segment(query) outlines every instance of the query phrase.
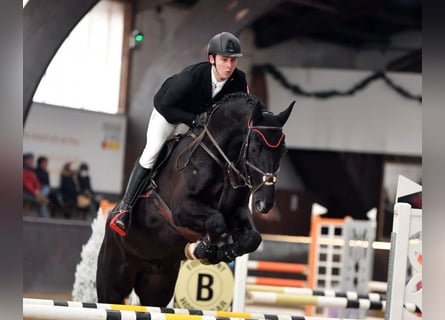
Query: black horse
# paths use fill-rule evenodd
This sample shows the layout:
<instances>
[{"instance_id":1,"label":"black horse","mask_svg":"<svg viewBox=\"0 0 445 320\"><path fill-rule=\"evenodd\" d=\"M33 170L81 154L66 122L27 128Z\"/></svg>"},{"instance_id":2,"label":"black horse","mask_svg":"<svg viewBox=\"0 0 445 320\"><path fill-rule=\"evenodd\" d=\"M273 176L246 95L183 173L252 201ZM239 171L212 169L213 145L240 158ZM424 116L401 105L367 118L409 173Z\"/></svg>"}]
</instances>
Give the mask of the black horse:
<instances>
[{"instance_id":1,"label":"black horse","mask_svg":"<svg viewBox=\"0 0 445 320\"><path fill-rule=\"evenodd\" d=\"M261 241L261 235L254 229L249 208L249 199L252 212L267 213L274 205L276 177L282 156L285 152L284 136L282 129L291 112L294 102L284 111L277 115L264 111L260 101L244 93L229 94L213 107L203 128L195 128L167 143L176 147L164 148L169 153L168 160L159 163L153 174L152 180L134 207L128 233L123 238L107 226L112 216L108 217L104 239L99 253L96 283L99 303L122 303L133 289L139 297L142 305L166 306L172 297L181 261L186 258L196 258L212 264L222 261L231 261L237 257L257 249Z\"/></svg>"}]
</instances>

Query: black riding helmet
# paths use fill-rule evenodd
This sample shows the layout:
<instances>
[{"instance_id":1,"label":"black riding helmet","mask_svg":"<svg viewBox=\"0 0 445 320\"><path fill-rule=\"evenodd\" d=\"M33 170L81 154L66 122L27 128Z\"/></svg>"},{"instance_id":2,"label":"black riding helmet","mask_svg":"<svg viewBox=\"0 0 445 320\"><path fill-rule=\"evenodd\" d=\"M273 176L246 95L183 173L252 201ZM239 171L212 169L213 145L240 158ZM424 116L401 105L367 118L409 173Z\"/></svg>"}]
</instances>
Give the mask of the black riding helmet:
<instances>
[{"instance_id":1,"label":"black riding helmet","mask_svg":"<svg viewBox=\"0 0 445 320\"><path fill-rule=\"evenodd\" d=\"M232 34L228 32L223 32L218 34L211 38L208 44L208 55L212 55L214 56L218 54L223 56L232 57L242 57L240 42L238 38Z\"/></svg>"}]
</instances>

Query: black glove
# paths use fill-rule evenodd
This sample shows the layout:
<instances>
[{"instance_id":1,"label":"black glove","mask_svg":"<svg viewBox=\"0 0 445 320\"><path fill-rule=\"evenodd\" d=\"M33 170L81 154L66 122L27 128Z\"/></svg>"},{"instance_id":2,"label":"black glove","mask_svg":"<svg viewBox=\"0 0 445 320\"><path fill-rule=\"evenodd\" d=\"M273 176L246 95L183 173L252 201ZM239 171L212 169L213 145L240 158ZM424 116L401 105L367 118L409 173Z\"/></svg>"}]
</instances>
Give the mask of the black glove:
<instances>
[{"instance_id":1,"label":"black glove","mask_svg":"<svg viewBox=\"0 0 445 320\"><path fill-rule=\"evenodd\" d=\"M205 113L203 113L196 115L196 116L192 123L192 127L204 127L206 125L207 119L207 113L203 112Z\"/></svg>"}]
</instances>

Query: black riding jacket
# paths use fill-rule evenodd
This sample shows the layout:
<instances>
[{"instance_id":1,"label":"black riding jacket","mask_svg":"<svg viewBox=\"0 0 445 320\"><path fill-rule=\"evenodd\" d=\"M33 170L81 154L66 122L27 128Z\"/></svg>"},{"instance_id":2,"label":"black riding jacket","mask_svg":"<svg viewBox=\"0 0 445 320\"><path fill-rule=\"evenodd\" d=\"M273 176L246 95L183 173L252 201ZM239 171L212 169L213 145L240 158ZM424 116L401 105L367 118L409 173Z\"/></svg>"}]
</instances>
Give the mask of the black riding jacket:
<instances>
[{"instance_id":1,"label":"black riding jacket","mask_svg":"<svg viewBox=\"0 0 445 320\"><path fill-rule=\"evenodd\" d=\"M235 69L232 75L226 82L220 92L212 98L211 67L213 66L208 62L202 62L187 67L181 72L172 76L165 81L154 97L154 107L168 122L173 124L184 123L191 126L196 115L205 111L215 102L219 101L225 94L237 92L247 92L247 84L245 74L240 69Z\"/></svg>"}]
</instances>

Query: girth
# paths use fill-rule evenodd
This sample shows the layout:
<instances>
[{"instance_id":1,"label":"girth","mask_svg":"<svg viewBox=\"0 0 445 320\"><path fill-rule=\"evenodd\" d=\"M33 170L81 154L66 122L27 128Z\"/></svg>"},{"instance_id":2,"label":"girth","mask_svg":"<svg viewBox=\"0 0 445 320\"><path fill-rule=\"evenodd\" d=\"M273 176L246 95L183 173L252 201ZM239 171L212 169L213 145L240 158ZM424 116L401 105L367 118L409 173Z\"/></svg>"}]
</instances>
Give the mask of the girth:
<instances>
[{"instance_id":1,"label":"girth","mask_svg":"<svg viewBox=\"0 0 445 320\"><path fill-rule=\"evenodd\" d=\"M202 234L188 228L176 225L173 220L172 212L168 206L157 191L157 186L154 181L151 181L148 191L145 193L140 195L140 197L148 199L148 198L152 198L155 205L158 211L176 231L186 239L191 242L195 242L202 238Z\"/></svg>"}]
</instances>

